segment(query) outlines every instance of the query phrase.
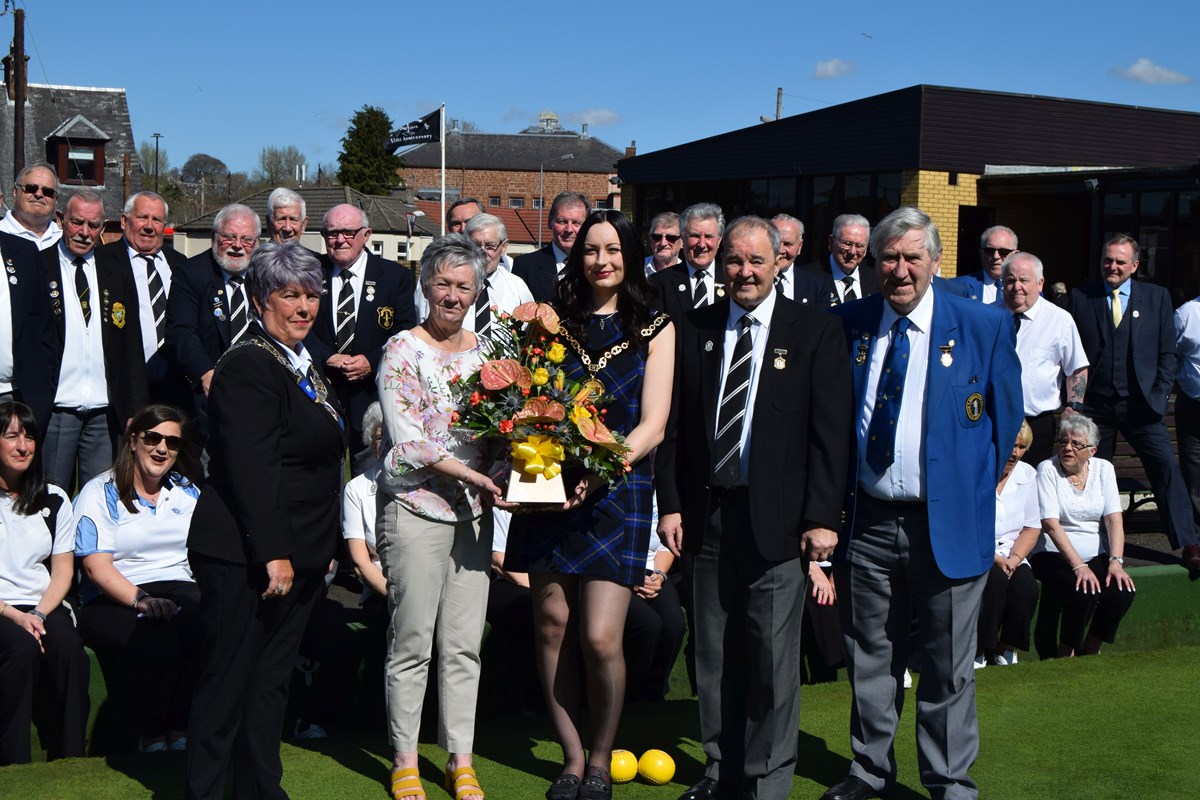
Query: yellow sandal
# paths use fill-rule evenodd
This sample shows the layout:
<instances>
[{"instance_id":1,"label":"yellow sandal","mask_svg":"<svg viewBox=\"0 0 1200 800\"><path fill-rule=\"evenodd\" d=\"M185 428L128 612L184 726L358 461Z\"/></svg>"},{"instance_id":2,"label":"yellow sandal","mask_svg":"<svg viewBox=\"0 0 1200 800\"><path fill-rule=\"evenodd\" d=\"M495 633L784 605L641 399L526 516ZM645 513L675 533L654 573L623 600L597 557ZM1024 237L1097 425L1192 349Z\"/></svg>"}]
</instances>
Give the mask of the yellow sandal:
<instances>
[{"instance_id":1,"label":"yellow sandal","mask_svg":"<svg viewBox=\"0 0 1200 800\"><path fill-rule=\"evenodd\" d=\"M419 770L415 768L394 768L391 773L391 797L395 800L404 797L414 796L424 799L426 795L419 776Z\"/></svg>"},{"instance_id":2,"label":"yellow sandal","mask_svg":"<svg viewBox=\"0 0 1200 800\"><path fill-rule=\"evenodd\" d=\"M477 795L484 798L484 793L480 786L478 778L472 766L464 766L452 771L447 767L445 775L445 788L454 795L455 800L460 800L467 795Z\"/></svg>"}]
</instances>

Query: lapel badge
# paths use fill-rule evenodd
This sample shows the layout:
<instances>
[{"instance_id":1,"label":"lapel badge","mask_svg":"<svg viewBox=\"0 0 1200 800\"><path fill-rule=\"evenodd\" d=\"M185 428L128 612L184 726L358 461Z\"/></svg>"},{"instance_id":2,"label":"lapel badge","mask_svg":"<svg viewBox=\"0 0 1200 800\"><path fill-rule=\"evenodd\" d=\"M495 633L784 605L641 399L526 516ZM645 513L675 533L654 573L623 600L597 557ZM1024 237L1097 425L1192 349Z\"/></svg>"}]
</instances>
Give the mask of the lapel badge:
<instances>
[{"instance_id":1,"label":"lapel badge","mask_svg":"<svg viewBox=\"0 0 1200 800\"><path fill-rule=\"evenodd\" d=\"M679 284L677 288L679 292L685 292L686 288L685 284Z\"/></svg>"},{"instance_id":2,"label":"lapel badge","mask_svg":"<svg viewBox=\"0 0 1200 800\"><path fill-rule=\"evenodd\" d=\"M393 308L386 306L381 306L377 311L377 321L380 328L384 330L390 330L394 321L394 312Z\"/></svg>"},{"instance_id":3,"label":"lapel badge","mask_svg":"<svg viewBox=\"0 0 1200 800\"><path fill-rule=\"evenodd\" d=\"M706 342L704 348L705 352L712 352L713 348L713 342L710 340Z\"/></svg>"},{"instance_id":4,"label":"lapel badge","mask_svg":"<svg viewBox=\"0 0 1200 800\"><path fill-rule=\"evenodd\" d=\"M773 350L775 357L773 363L774 369L778 370L782 370L786 368L787 364L786 360L787 350L777 348Z\"/></svg>"},{"instance_id":5,"label":"lapel badge","mask_svg":"<svg viewBox=\"0 0 1200 800\"><path fill-rule=\"evenodd\" d=\"M938 346L941 353L940 362L944 367L951 367L953 363L953 358L952 353L955 346L955 340L950 339L946 345Z\"/></svg>"},{"instance_id":6,"label":"lapel badge","mask_svg":"<svg viewBox=\"0 0 1200 800\"><path fill-rule=\"evenodd\" d=\"M715 292L717 297L722 298L725 296L725 290L723 286L717 285L715 288Z\"/></svg>"},{"instance_id":7,"label":"lapel badge","mask_svg":"<svg viewBox=\"0 0 1200 800\"><path fill-rule=\"evenodd\" d=\"M213 314L216 319L223 322L226 317L224 310L220 307L215 307L213 310Z\"/></svg>"},{"instance_id":8,"label":"lapel badge","mask_svg":"<svg viewBox=\"0 0 1200 800\"><path fill-rule=\"evenodd\" d=\"M1133 318L1137 319L1140 315L1139 310L1135 309L1132 313Z\"/></svg>"},{"instance_id":9,"label":"lapel badge","mask_svg":"<svg viewBox=\"0 0 1200 800\"><path fill-rule=\"evenodd\" d=\"M14 285L18 285L18 280L16 276L10 276L9 279L10 284Z\"/></svg>"},{"instance_id":10,"label":"lapel badge","mask_svg":"<svg viewBox=\"0 0 1200 800\"><path fill-rule=\"evenodd\" d=\"M57 298L61 295L60 294L57 290L54 290L50 292L50 297L53 298Z\"/></svg>"},{"instance_id":11,"label":"lapel badge","mask_svg":"<svg viewBox=\"0 0 1200 800\"><path fill-rule=\"evenodd\" d=\"M860 366L864 365L867 359L869 347L868 343L864 342L859 342L857 352L855 358L855 365Z\"/></svg>"},{"instance_id":12,"label":"lapel badge","mask_svg":"<svg viewBox=\"0 0 1200 800\"><path fill-rule=\"evenodd\" d=\"M111 317L112 323L119 329L124 329L126 322L126 310L124 304L117 302L112 305Z\"/></svg>"},{"instance_id":13,"label":"lapel badge","mask_svg":"<svg viewBox=\"0 0 1200 800\"><path fill-rule=\"evenodd\" d=\"M49 287L52 289L57 289L58 287L58 282L53 280L49 282Z\"/></svg>"}]
</instances>

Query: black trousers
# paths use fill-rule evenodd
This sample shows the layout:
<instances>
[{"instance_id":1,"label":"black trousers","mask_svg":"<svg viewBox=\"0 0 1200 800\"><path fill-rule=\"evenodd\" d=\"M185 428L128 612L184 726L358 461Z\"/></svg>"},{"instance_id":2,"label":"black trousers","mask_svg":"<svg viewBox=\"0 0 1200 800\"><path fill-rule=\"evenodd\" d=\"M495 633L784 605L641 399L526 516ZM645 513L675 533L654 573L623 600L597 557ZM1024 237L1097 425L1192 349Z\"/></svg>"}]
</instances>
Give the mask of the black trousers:
<instances>
[{"instance_id":1,"label":"black trousers","mask_svg":"<svg viewBox=\"0 0 1200 800\"><path fill-rule=\"evenodd\" d=\"M1099 594L1085 594L1075 589L1075 575L1065 558L1055 552L1044 552L1033 555L1030 560L1036 576L1046 588L1061 599L1063 606L1060 634L1060 643L1071 647L1077 652L1081 650L1087 633L1109 643L1113 643L1120 622L1135 600L1135 593L1121 590L1115 584L1105 586L1108 573L1108 555L1103 553L1089 560L1088 566L1100 582L1101 590Z\"/></svg>"},{"instance_id":2,"label":"black trousers","mask_svg":"<svg viewBox=\"0 0 1200 800\"><path fill-rule=\"evenodd\" d=\"M667 692L670 672L681 647L685 628L683 614L678 594L672 581L664 580L660 592L649 601L636 596L631 599L624 634L624 648L627 672L627 699L636 702L661 701Z\"/></svg>"},{"instance_id":3,"label":"black trousers","mask_svg":"<svg viewBox=\"0 0 1200 800\"><path fill-rule=\"evenodd\" d=\"M61 606L47 615L45 627L47 635L43 639L44 655L35 638L22 628L6 619L0 619L0 766L31 762L31 728L34 698L40 679L48 680L53 693L54 707L39 716L47 719L49 730L40 731L50 759L85 756L85 732L89 709L88 687L90 672L90 662L67 610ZM19 610L27 612L35 606L15 606Z\"/></svg>"},{"instance_id":4,"label":"black trousers","mask_svg":"<svg viewBox=\"0 0 1200 800\"><path fill-rule=\"evenodd\" d=\"M1036 579L1030 566L1026 564L1019 565L1010 578L994 563L989 570L983 594L978 627L978 649L987 652L997 651L999 642L1009 644L1028 652L1029 646L1031 621L1036 609L1039 592Z\"/></svg>"},{"instance_id":5,"label":"black trousers","mask_svg":"<svg viewBox=\"0 0 1200 800\"><path fill-rule=\"evenodd\" d=\"M1055 412L1047 412L1026 418L1032 430L1033 438L1032 443L1021 460L1036 468L1038 464L1052 456L1056 451L1054 444L1057 437L1057 421Z\"/></svg>"},{"instance_id":6,"label":"black trousers","mask_svg":"<svg viewBox=\"0 0 1200 800\"><path fill-rule=\"evenodd\" d=\"M279 599L263 600L260 595L266 587L263 565L241 565L192 554L191 565L202 595L201 614L206 626L201 670L192 705L187 756L186 797L190 800L223 800L227 773L233 763L233 797L284 800L288 797L280 785L283 770L279 752L290 679L309 616L324 583L321 572L297 574L290 592Z\"/></svg>"},{"instance_id":7,"label":"black trousers","mask_svg":"<svg viewBox=\"0 0 1200 800\"><path fill-rule=\"evenodd\" d=\"M342 722L343 712L350 707L355 678L363 655L361 639L348 627L349 617L346 609L338 603L326 597L322 586L321 599L314 604L299 650L300 655L318 664L317 668L307 676L308 692L298 717L304 722L318 724L327 729L334 729Z\"/></svg>"},{"instance_id":8,"label":"black trousers","mask_svg":"<svg viewBox=\"0 0 1200 800\"><path fill-rule=\"evenodd\" d=\"M1180 468L1189 494L1195 524L1200 528L1200 402L1179 391L1175 404L1175 416Z\"/></svg>"},{"instance_id":9,"label":"black trousers","mask_svg":"<svg viewBox=\"0 0 1200 800\"><path fill-rule=\"evenodd\" d=\"M84 642L95 651L106 675L122 675L133 700L133 708L124 710L134 719L139 734L146 738L162 736L167 730L186 731L191 700L198 672L201 646L204 635L200 611L200 591L195 583L183 581L161 581L138 586L154 597L170 599L183 610L169 621L139 619L135 610L102 597L89 602L78 611L80 631Z\"/></svg>"}]
</instances>

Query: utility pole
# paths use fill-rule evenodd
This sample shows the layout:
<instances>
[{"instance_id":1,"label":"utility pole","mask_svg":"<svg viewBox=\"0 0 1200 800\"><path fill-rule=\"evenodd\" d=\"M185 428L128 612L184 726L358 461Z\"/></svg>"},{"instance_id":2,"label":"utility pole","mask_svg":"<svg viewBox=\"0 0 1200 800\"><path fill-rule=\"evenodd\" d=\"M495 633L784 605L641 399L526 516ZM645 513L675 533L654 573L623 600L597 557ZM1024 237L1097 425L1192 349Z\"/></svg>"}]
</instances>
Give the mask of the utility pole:
<instances>
[{"instance_id":1,"label":"utility pole","mask_svg":"<svg viewBox=\"0 0 1200 800\"><path fill-rule=\"evenodd\" d=\"M766 122L777 121L781 119L782 107L783 87L777 87L776 107L775 114L773 119L765 116L760 116L760 122Z\"/></svg>"},{"instance_id":2,"label":"utility pole","mask_svg":"<svg viewBox=\"0 0 1200 800\"><path fill-rule=\"evenodd\" d=\"M161 133L156 132L151 135L155 140L155 152L154 175L154 189L155 193L158 193L159 187L158 183L159 179L159 141L162 136Z\"/></svg>"},{"instance_id":3,"label":"utility pole","mask_svg":"<svg viewBox=\"0 0 1200 800\"><path fill-rule=\"evenodd\" d=\"M25 141L25 107L27 91L27 59L24 48L24 19L25 13L23 9L14 9L14 31L11 50L8 58L12 83L12 97L14 104L13 143L14 149L14 177L24 169L25 163L24 145Z\"/></svg>"}]
</instances>

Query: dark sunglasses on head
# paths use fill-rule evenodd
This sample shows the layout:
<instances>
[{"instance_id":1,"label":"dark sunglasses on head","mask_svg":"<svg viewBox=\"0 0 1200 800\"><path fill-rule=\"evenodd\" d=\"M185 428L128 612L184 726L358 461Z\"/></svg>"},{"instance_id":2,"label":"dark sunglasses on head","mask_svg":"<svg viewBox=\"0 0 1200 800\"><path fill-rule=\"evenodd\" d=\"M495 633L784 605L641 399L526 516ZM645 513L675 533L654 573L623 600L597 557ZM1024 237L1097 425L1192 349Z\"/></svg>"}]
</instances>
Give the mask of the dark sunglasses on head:
<instances>
[{"instance_id":1,"label":"dark sunglasses on head","mask_svg":"<svg viewBox=\"0 0 1200 800\"><path fill-rule=\"evenodd\" d=\"M680 240L681 236L678 234L667 234L655 233L651 235L652 241L660 241L664 240L673 244Z\"/></svg>"},{"instance_id":2,"label":"dark sunglasses on head","mask_svg":"<svg viewBox=\"0 0 1200 800\"><path fill-rule=\"evenodd\" d=\"M25 194L34 195L40 190L44 197L51 199L55 198L57 193L56 189L49 187L41 186L37 184L30 183L18 186Z\"/></svg>"},{"instance_id":3,"label":"dark sunglasses on head","mask_svg":"<svg viewBox=\"0 0 1200 800\"><path fill-rule=\"evenodd\" d=\"M168 450L173 451L179 451L183 442L182 438L178 436L165 435L155 431L144 431L139 434L142 441L149 447L156 447L165 440Z\"/></svg>"}]
</instances>

